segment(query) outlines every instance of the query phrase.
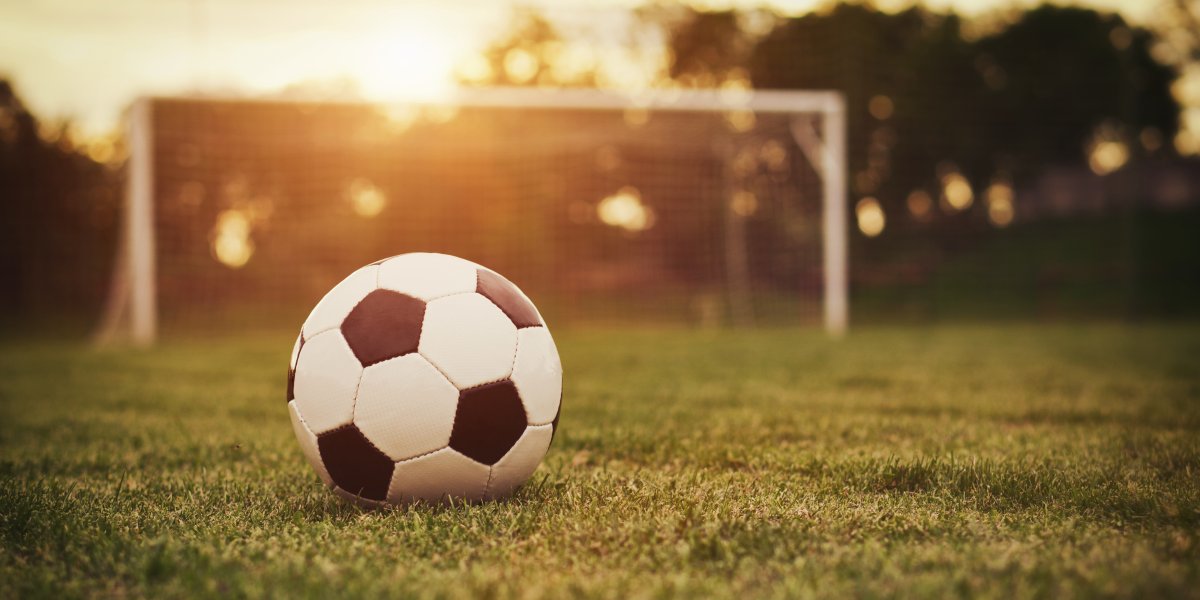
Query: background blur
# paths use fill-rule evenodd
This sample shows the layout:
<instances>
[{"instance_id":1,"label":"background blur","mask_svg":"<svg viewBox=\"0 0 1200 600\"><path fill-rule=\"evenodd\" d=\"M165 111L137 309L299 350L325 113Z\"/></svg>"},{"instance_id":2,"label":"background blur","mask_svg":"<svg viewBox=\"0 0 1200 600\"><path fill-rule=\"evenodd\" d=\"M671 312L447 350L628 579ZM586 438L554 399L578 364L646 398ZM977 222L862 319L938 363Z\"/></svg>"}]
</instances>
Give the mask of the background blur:
<instances>
[{"instance_id":1,"label":"background blur","mask_svg":"<svg viewBox=\"0 0 1200 600\"><path fill-rule=\"evenodd\" d=\"M414 110L402 100L436 98L457 86L602 87L636 94L655 89L719 89L735 95L749 89L837 90L847 98L852 323L1015 319L1019 320L1193 318L1200 310L1200 5L1184 0L1109 0L1062 5L978 0L926 2L559 2L512 7L485 2L393 3L359 0L335 3L115 0L104 4L43 0L0 7L0 296L4 331L84 335L99 321L113 279L127 150L121 127L129 103L140 94L170 95L155 112L155 200L160 306L167 328L227 322L297 325L323 292L360 264L409 250L447 251L490 265L528 289L553 323L665 322L695 325L817 323L820 315L820 181L786 134L788 123L735 110L704 116L666 116L633 109L608 114Z\"/></svg>"}]
</instances>

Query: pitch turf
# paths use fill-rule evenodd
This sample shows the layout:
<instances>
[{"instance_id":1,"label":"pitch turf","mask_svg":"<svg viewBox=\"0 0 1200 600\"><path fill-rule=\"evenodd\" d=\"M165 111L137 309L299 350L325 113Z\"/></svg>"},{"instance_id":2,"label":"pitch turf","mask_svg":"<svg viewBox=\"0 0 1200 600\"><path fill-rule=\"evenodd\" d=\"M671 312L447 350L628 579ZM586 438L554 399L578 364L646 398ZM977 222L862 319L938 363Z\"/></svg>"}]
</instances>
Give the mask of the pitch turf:
<instances>
[{"instance_id":1,"label":"pitch turf","mask_svg":"<svg viewBox=\"0 0 1200 600\"><path fill-rule=\"evenodd\" d=\"M0 596L235 596L542 597L775 596L1200 597L1200 325L1014 326L863 330L836 344L813 332L557 332L567 374L562 426L543 467L514 500L480 505L367 512L342 503L319 485L293 438L283 397L290 334L170 343L153 351L96 352L68 345L7 343L0 351Z\"/></svg>"}]
</instances>

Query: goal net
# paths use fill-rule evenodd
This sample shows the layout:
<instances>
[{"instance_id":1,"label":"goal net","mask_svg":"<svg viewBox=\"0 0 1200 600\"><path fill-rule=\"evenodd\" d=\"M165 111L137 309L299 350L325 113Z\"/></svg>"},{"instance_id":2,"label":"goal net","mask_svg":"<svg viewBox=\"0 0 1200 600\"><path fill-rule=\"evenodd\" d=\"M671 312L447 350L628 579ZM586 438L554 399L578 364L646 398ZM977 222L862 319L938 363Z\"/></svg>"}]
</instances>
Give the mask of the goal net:
<instances>
[{"instance_id":1,"label":"goal net","mask_svg":"<svg viewBox=\"0 0 1200 600\"><path fill-rule=\"evenodd\" d=\"M837 334L846 324L846 257L844 121L841 97L831 92L743 92L734 97L718 92L672 90L634 96L596 90L530 89L469 89L442 103L384 104L156 97L138 101L130 112L130 162L120 254L101 337L153 341L160 328L298 322L327 289L359 266L394 254L417 251L452 253L491 267L525 288L551 322L567 324L823 324Z\"/></svg>"}]
</instances>

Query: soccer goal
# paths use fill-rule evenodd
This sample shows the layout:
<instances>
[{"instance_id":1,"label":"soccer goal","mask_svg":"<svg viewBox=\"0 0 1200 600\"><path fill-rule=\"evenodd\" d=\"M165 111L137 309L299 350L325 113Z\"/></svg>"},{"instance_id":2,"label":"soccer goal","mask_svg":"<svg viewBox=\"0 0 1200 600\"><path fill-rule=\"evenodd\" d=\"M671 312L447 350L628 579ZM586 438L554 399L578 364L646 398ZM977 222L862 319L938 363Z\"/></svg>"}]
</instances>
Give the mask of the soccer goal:
<instances>
[{"instance_id":1,"label":"soccer goal","mask_svg":"<svg viewBox=\"0 0 1200 600\"><path fill-rule=\"evenodd\" d=\"M360 265L403 252L430 251L459 255L502 271L535 297L548 319L563 323L734 325L822 324L833 336L845 332L848 316L845 113L841 95L826 91L703 91L668 89L633 94L589 89L470 88L443 101L390 104L172 97L139 99L130 110L128 179L118 260L98 339L153 343L163 326L214 327L278 319L296 323L330 286Z\"/></svg>"}]
</instances>

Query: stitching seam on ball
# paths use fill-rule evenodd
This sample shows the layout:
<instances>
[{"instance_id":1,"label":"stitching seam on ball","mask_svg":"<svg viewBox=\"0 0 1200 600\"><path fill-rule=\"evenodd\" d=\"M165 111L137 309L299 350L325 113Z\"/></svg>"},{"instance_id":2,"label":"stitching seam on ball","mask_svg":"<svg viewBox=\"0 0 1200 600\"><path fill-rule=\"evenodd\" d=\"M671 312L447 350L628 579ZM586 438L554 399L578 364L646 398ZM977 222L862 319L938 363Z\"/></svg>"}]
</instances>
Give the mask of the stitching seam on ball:
<instances>
[{"instance_id":1,"label":"stitching seam on ball","mask_svg":"<svg viewBox=\"0 0 1200 600\"><path fill-rule=\"evenodd\" d=\"M329 327L318 331L310 335L305 335L302 330L302 334L304 341L304 345L309 343L318 336L324 333L335 330L340 330L340 324L335 326Z\"/></svg>"},{"instance_id":2,"label":"stitching seam on ball","mask_svg":"<svg viewBox=\"0 0 1200 600\"><path fill-rule=\"evenodd\" d=\"M316 434L308 424L306 420L303 416L300 410L298 402L294 399L290 401L289 400L289 404L296 403L295 410L296 415L298 420L303 426L307 432L315 438L319 436Z\"/></svg>"},{"instance_id":3,"label":"stitching seam on ball","mask_svg":"<svg viewBox=\"0 0 1200 600\"><path fill-rule=\"evenodd\" d=\"M365 373L365 368L360 366L358 378L352 404L351 423L353 424L356 414L358 396L360 392L362 379Z\"/></svg>"},{"instance_id":4,"label":"stitching seam on ball","mask_svg":"<svg viewBox=\"0 0 1200 600\"><path fill-rule=\"evenodd\" d=\"M460 389L460 392L466 392L511 380L511 370L509 375L503 377ZM513 382L515 387L515 382Z\"/></svg>"},{"instance_id":5,"label":"stitching seam on ball","mask_svg":"<svg viewBox=\"0 0 1200 600\"><path fill-rule=\"evenodd\" d=\"M517 329L516 342L514 345L513 356L510 365L508 378L511 378L515 372L516 361L519 354L521 343L520 329ZM513 385L516 385L515 380ZM518 390L519 392L519 385Z\"/></svg>"},{"instance_id":6,"label":"stitching seam on ball","mask_svg":"<svg viewBox=\"0 0 1200 600\"><path fill-rule=\"evenodd\" d=\"M443 369L432 360L421 352L418 344L418 349L415 353L423 359L427 363L440 373L443 378L453 387L461 393L463 390L459 388L457 384L453 381Z\"/></svg>"},{"instance_id":7,"label":"stitching seam on ball","mask_svg":"<svg viewBox=\"0 0 1200 600\"><path fill-rule=\"evenodd\" d=\"M446 445L433 450L429 451L403 459L393 461L395 465L398 465L410 462L442 451L450 447Z\"/></svg>"}]
</instances>

